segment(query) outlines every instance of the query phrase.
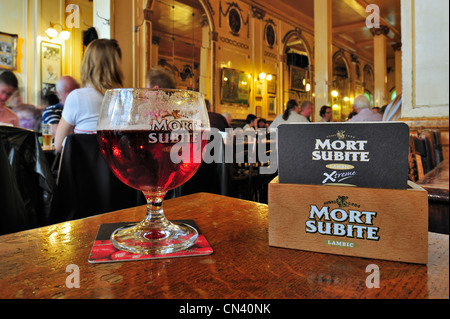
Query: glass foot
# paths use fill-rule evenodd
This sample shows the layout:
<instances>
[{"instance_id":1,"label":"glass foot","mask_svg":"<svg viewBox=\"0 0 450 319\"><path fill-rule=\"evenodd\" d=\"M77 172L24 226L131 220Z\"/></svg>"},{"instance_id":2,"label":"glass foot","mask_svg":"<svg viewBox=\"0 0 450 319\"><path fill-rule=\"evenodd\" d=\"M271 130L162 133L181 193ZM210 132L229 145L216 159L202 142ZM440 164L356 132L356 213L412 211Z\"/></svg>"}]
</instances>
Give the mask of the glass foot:
<instances>
[{"instance_id":1,"label":"glass foot","mask_svg":"<svg viewBox=\"0 0 450 319\"><path fill-rule=\"evenodd\" d=\"M177 224L170 222L163 227L154 226L144 222L132 226L128 226L117 229L111 236L111 241L116 248L127 252L144 255L148 255L153 254L157 255L168 254L189 248L197 241L198 233L196 229L186 224Z\"/></svg>"}]
</instances>

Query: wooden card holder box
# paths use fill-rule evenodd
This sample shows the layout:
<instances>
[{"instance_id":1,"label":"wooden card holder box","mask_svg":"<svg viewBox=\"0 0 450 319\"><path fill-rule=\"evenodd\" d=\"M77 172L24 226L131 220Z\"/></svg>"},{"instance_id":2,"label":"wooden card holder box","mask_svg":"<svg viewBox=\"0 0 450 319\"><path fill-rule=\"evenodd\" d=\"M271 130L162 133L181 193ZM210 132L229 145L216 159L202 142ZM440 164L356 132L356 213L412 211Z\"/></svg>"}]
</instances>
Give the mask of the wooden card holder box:
<instances>
[{"instance_id":1,"label":"wooden card holder box","mask_svg":"<svg viewBox=\"0 0 450 319\"><path fill-rule=\"evenodd\" d=\"M428 198L426 190L409 181L407 190L382 189L334 186L280 184L277 177L269 185L269 245L279 247L350 256L423 264L427 264L428 258Z\"/></svg>"}]
</instances>

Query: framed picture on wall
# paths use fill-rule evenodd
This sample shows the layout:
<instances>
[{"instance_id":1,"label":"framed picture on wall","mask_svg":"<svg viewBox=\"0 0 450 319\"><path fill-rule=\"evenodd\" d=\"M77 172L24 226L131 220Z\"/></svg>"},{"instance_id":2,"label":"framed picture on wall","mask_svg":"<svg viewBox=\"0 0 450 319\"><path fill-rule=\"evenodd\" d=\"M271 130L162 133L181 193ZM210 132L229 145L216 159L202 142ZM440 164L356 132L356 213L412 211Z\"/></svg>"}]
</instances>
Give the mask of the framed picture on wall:
<instances>
[{"instance_id":1,"label":"framed picture on wall","mask_svg":"<svg viewBox=\"0 0 450 319\"><path fill-rule=\"evenodd\" d=\"M42 41L41 44L41 82L43 91L53 91L57 81L62 75L62 45L58 44L46 42Z\"/></svg>"},{"instance_id":2,"label":"framed picture on wall","mask_svg":"<svg viewBox=\"0 0 450 319\"><path fill-rule=\"evenodd\" d=\"M261 118L262 116L262 107L261 105L257 105L255 108L256 112L256 114L255 114L257 118Z\"/></svg>"},{"instance_id":3,"label":"framed picture on wall","mask_svg":"<svg viewBox=\"0 0 450 319\"><path fill-rule=\"evenodd\" d=\"M270 116L276 114L276 97L274 96L269 96L268 112Z\"/></svg>"},{"instance_id":4,"label":"framed picture on wall","mask_svg":"<svg viewBox=\"0 0 450 319\"><path fill-rule=\"evenodd\" d=\"M17 70L17 48L18 34L11 34L0 32L0 70Z\"/></svg>"},{"instance_id":5,"label":"framed picture on wall","mask_svg":"<svg viewBox=\"0 0 450 319\"><path fill-rule=\"evenodd\" d=\"M267 93L270 94L276 94L277 92L277 77L276 75L272 75L272 79L269 81L267 81Z\"/></svg>"},{"instance_id":6,"label":"framed picture on wall","mask_svg":"<svg viewBox=\"0 0 450 319\"><path fill-rule=\"evenodd\" d=\"M249 106L250 82L249 75L241 71L237 70L224 68L222 71L221 93L221 103L227 103L238 104L242 105Z\"/></svg>"},{"instance_id":7,"label":"framed picture on wall","mask_svg":"<svg viewBox=\"0 0 450 319\"><path fill-rule=\"evenodd\" d=\"M255 98L256 97L262 97L263 91L263 83L261 82L256 82Z\"/></svg>"},{"instance_id":8,"label":"framed picture on wall","mask_svg":"<svg viewBox=\"0 0 450 319\"><path fill-rule=\"evenodd\" d=\"M307 74L307 70L302 68L296 67L292 65L290 65L290 88L291 90L302 91L302 92L306 91Z\"/></svg>"}]
</instances>

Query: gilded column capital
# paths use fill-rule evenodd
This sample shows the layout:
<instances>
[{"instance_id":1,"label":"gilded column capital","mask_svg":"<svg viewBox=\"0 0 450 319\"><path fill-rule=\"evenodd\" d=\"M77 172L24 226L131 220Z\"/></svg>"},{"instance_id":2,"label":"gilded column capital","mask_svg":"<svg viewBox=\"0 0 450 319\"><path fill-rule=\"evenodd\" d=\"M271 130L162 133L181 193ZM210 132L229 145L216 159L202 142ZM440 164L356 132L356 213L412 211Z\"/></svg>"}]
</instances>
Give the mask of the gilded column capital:
<instances>
[{"instance_id":1,"label":"gilded column capital","mask_svg":"<svg viewBox=\"0 0 450 319\"><path fill-rule=\"evenodd\" d=\"M147 4L143 11L144 15L144 20L148 21L152 21L153 16L153 12L152 8L153 0L148 0Z\"/></svg>"},{"instance_id":2,"label":"gilded column capital","mask_svg":"<svg viewBox=\"0 0 450 319\"><path fill-rule=\"evenodd\" d=\"M378 28L372 28L370 29L373 36L377 36L382 35L387 36L387 35L390 31L390 29L385 25L380 25L380 27Z\"/></svg>"},{"instance_id":3,"label":"gilded column capital","mask_svg":"<svg viewBox=\"0 0 450 319\"><path fill-rule=\"evenodd\" d=\"M393 50L396 51L401 51L402 45L402 43L396 43L392 45Z\"/></svg>"},{"instance_id":4,"label":"gilded column capital","mask_svg":"<svg viewBox=\"0 0 450 319\"><path fill-rule=\"evenodd\" d=\"M161 37L157 36L152 36L152 44L155 45L159 45L161 40Z\"/></svg>"},{"instance_id":5,"label":"gilded column capital","mask_svg":"<svg viewBox=\"0 0 450 319\"><path fill-rule=\"evenodd\" d=\"M255 6L252 6L252 17L254 17L261 20L264 20L266 13L265 11Z\"/></svg>"},{"instance_id":6,"label":"gilded column capital","mask_svg":"<svg viewBox=\"0 0 450 319\"><path fill-rule=\"evenodd\" d=\"M219 36L218 32L210 32L210 40L214 42L217 42L219 38Z\"/></svg>"}]
</instances>

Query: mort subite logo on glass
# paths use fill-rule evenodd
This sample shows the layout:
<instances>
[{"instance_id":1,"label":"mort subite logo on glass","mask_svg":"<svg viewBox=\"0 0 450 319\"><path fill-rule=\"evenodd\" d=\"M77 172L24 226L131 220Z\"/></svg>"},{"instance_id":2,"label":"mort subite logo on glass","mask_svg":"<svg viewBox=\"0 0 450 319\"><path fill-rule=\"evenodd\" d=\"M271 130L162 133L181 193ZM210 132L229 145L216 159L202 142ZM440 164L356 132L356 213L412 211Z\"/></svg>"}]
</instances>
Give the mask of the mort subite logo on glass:
<instances>
[{"instance_id":1,"label":"mort subite logo on glass","mask_svg":"<svg viewBox=\"0 0 450 319\"><path fill-rule=\"evenodd\" d=\"M404 123L394 122L396 123L337 123L293 124L279 125L278 130L279 183L300 184L352 186L376 188L406 189L408 177L409 127Z\"/></svg>"}]
</instances>

